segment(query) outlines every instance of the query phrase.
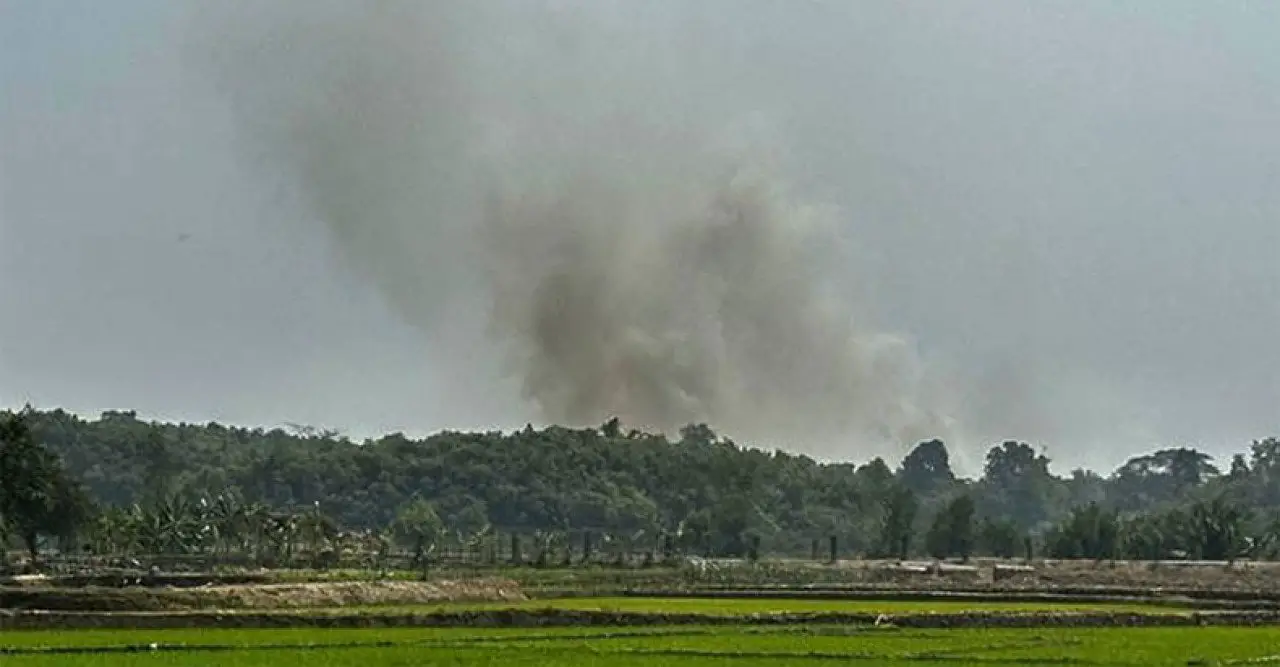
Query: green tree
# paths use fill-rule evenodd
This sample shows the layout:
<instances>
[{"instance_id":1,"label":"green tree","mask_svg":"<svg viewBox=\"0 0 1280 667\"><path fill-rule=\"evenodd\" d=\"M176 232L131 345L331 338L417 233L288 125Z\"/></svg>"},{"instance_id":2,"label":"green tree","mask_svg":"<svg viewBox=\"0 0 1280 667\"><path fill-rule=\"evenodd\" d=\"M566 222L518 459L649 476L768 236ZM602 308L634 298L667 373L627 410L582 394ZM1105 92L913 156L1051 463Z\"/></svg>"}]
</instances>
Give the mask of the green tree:
<instances>
[{"instance_id":1,"label":"green tree","mask_svg":"<svg viewBox=\"0 0 1280 667\"><path fill-rule=\"evenodd\" d=\"M1240 453L1236 453L1232 458L1228 475L1231 480L1237 482L1246 480L1250 475L1251 471L1244 455Z\"/></svg>"},{"instance_id":2,"label":"green tree","mask_svg":"<svg viewBox=\"0 0 1280 667\"><path fill-rule=\"evenodd\" d=\"M944 442L937 439L919 443L903 460L897 475L901 482L919 496L928 496L947 489L955 482L955 476L950 466L948 453Z\"/></svg>"},{"instance_id":3,"label":"green tree","mask_svg":"<svg viewBox=\"0 0 1280 667\"><path fill-rule=\"evenodd\" d=\"M1252 538L1254 558L1273 560L1280 556L1280 513L1274 512L1260 522Z\"/></svg>"},{"instance_id":4,"label":"green tree","mask_svg":"<svg viewBox=\"0 0 1280 667\"><path fill-rule=\"evenodd\" d=\"M3 570L8 564L8 555L10 544L12 540L12 530L7 519L0 513L0 570Z\"/></svg>"},{"instance_id":5,"label":"green tree","mask_svg":"<svg viewBox=\"0 0 1280 667\"><path fill-rule=\"evenodd\" d=\"M1189 491L1198 487L1208 479L1219 474L1217 469L1211 462L1213 457L1191 448L1167 448L1145 455L1131 458L1115 472L1116 495L1121 502L1120 507L1131 509L1149 508L1153 505L1177 501Z\"/></svg>"},{"instance_id":6,"label":"green tree","mask_svg":"<svg viewBox=\"0 0 1280 667\"><path fill-rule=\"evenodd\" d=\"M1049 459L1035 451L1029 444L1013 441L1006 441L999 446L991 448L986 456L982 482L985 489L985 503L984 514L1009 518L1023 531L1033 528L1050 517L1055 481L1048 469Z\"/></svg>"},{"instance_id":7,"label":"green tree","mask_svg":"<svg viewBox=\"0 0 1280 667\"><path fill-rule=\"evenodd\" d=\"M882 517L878 548L879 555L904 559L909 555L914 523L919 504L915 494L903 485L894 485L882 500Z\"/></svg>"},{"instance_id":8,"label":"green tree","mask_svg":"<svg viewBox=\"0 0 1280 667\"><path fill-rule=\"evenodd\" d=\"M615 416L606 421L600 428L601 434L607 438L619 438L621 434L621 429L620 420Z\"/></svg>"},{"instance_id":9,"label":"green tree","mask_svg":"<svg viewBox=\"0 0 1280 667\"><path fill-rule=\"evenodd\" d=\"M1017 528L1012 521L1005 519L993 519L988 517L983 519L978 530L978 539L981 549L990 555L1002 558L1012 558L1017 554L1021 540Z\"/></svg>"},{"instance_id":10,"label":"green tree","mask_svg":"<svg viewBox=\"0 0 1280 667\"><path fill-rule=\"evenodd\" d=\"M1086 558L1098 560L1118 557L1120 550L1120 524L1118 516L1115 512L1105 510L1095 502L1085 506L1074 509L1068 518L1052 530L1047 537L1046 548L1051 557L1060 558Z\"/></svg>"},{"instance_id":11,"label":"green tree","mask_svg":"<svg viewBox=\"0 0 1280 667\"><path fill-rule=\"evenodd\" d=\"M81 488L65 472L59 459L35 441L28 424L30 410L19 413L0 415L0 517L5 517L10 528L24 543L33 561L38 558L40 537L69 538L87 521L92 511L91 504Z\"/></svg>"},{"instance_id":12,"label":"green tree","mask_svg":"<svg viewBox=\"0 0 1280 667\"><path fill-rule=\"evenodd\" d=\"M1251 515L1246 507L1231 500L1221 494L1207 501L1199 501L1193 504L1186 513L1186 547L1188 552L1206 560L1233 560L1243 553L1246 546L1247 525Z\"/></svg>"},{"instance_id":13,"label":"green tree","mask_svg":"<svg viewBox=\"0 0 1280 667\"><path fill-rule=\"evenodd\" d=\"M144 499L150 503L161 502L172 497L176 489L175 479L177 466L174 453L162 431L149 429L142 444L142 452L146 462L144 474Z\"/></svg>"},{"instance_id":14,"label":"green tree","mask_svg":"<svg viewBox=\"0 0 1280 667\"><path fill-rule=\"evenodd\" d=\"M432 504L416 494L406 503L398 511L392 527L393 534L402 544L412 549L414 566L422 568L425 576L430 556L434 553L445 533L445 527Z\"/></svg>"},{"instance_id":15,"label":"green tree","mask_svg":"<svg viewBox=\"0 0 1280 667\"><path fill-rule=\"evenodd\" d=\"M895 554L886 524L897 484L912 490L920 504L917 516L938 514L950 494L963 488L989 522L1010 522L1019 537L1033 535L1043 547L1045 530L1068 519L1071 509L1093 503L1125 513L1124 553L1192 554L1203 548L1191 539L1190 509L1195 500L1230 490L1234 501L1264 513L1280 510L1280 439L1256 441L1226 479L1217 477L1210 462L1193 450L1165 449L1138 459L1130 473L1101 476L1079 469L1064 478L1048 473L1048 460L1029 445L1013 441L991 449L980 481L955 480L940 443L920 443L895 472L880 458L864 463L816 461L804 456L740 446L703 425L691 425L677 440L606 424L595 428L531 427L508 433L441 432L422 439L395 434L356 444L337 433L310 429L251 429L217 424L144 423L133 412L108 412L89 420L58 410L24 412L32 438L65 467L68 496L79 483L104 507L156 509L158 500L189 489L214 490L193 506L196 526L177 549L225 557L235 550L257 559L286 558L309 541L296 508L319 502L345 532L383 531L395 521L398 510L416 495L431 503L462 544L487 523L530 537L538 531L584 531L623 538L645 530L644 548L651 548L664 532L673 536L672 548L700 553L747 553L750 535L759 535L768 553L809 554L813 537L837 535L846 553ZM101 534L134 532L134 539L120 551L137 551L138 531L105 531L95 520L92 536L96 550L129 542L131 538L107 539ZM1250 554L1267 552L1264 528L1249 524ZM244 518L218 501L221 489L236 489ZM40 545L65 532L49 523ZM978 529L980 550L996 551ZM923 545L929 524L913 526ZM152 532L151 543L171 541Z\"/></svg>"},{"instance_id":16,"label":"green tree","mask_svg":"<svg viewBox=\"0 0 1280 667\"><path fill-rule=\"evenodd\" d=\"M744 557L748 549L748 533L756 514L754 505L746 494L736 493L724 497L709 513L713 553L736 557Z\"/></svg>"},{"instance_id":17,"label":"green tree","mask_svg":"<svg viewBox=\"0 0 1280 667\"><path fill-rule=\"evenodd\" d=\"M1157 515L1137 515L1125 521L1122 526L1122 537L1121 546L1123 554L1128 558L1142 560L1160 560L1167 557L1172 548L1172 538L1162 517Z\"/></svg>"},{"instance_id":18,"label":"green tree","mask_svg":"<svg viewBox=\"0 0 1280 667\"><path fill-rule=\"evenodd\" d=\"M972 552L974 544L973 529L974 502L968 494L962 494L949 502L935 517L933 523L926 536L926 546L930 554L939 559L954 556L967 560Z\"/></svg>"},{"instance_id":19,"label":"green tree","mask_svg":"<svg viewBox=\"0 0 1280 667\"><path fill-rule=\"evenodd\" d=\"M1255 502L1260 505L1271 507L1280 506L1280 438L1273 437L1253 442L1250 447L1249 467L1251 472L1251 489Z\"/></svg>"},{"instance_id":20,"label":"green tree","mask_svg":"<svg viewBox=\"0 0 1280 667\"><path fill-rule=\"evenodd\" d=\"M683 553L693 553L697 555L709 555L713 521L709 509L703 508L692 513L679 523L676 530L676 546Z\"/></svg>"}]
</instances>

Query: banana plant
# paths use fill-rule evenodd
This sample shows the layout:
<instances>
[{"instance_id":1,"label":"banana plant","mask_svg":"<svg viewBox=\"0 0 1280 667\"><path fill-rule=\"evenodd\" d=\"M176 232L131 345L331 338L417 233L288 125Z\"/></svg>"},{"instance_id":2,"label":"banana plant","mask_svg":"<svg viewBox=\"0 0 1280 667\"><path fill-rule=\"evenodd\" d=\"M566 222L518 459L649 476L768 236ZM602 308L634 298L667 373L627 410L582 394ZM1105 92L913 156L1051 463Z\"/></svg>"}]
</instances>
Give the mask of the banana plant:
<instances>
[{"instance_id":1,"label":"banana plant","mask_svg":"<svg viewBox=\"0 0 1280 667\"><path fill-rule=\"evenodd\" d=\"M206 507L205 518L212 535L215 558L228 556L237 544L243 545L245 533L248 529L248 514L238 492L233 489L227 489L205 503Z\"/></svg>"},{"instance_id":2,"label":"banana plant","mask_svg":"<svg viewBox=\"0 0 1280 667\"><path fill-rule=\"evenodd\" d=\"M198 546L201 537L195 508L181 496L174 495L159 499L148 506L134 505L131 511L131 521L135 527L139 549L152 554L172 555L188 553Z\"/></svg>"}]
</instances>

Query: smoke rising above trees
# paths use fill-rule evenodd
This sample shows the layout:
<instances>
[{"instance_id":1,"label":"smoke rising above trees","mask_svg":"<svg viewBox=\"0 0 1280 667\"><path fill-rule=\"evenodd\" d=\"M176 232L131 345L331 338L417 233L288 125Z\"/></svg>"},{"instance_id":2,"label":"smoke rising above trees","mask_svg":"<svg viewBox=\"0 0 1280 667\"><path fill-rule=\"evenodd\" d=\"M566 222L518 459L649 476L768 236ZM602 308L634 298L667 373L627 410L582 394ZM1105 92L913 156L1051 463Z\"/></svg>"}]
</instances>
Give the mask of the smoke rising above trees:
<instances>
[{"instance_id":1,"label":"smoke rising above trees","mask_svg":"<svg viewBox=\"0 0 1280 667\"><path fill-rule=\"evenodd\" d=\"M833 276L846 270L835 212L791 191L775 153L784 143L770 136L767 116L736 106L732 81L722 90L699 87L732 72L663 30L613 32L588 5L475 7L446 3L349 3L300 17L273 6L234 5L211 12L199 64L211 73L239 118L246 153L264 173L289 185L341 247L346 258L381 290L401 315L421 329L429 346L450 346L438 323L458 310L475 315L504 371L515 378L544 421L574 425L597 424L617 415L629 427L673 432L686 423L707 421L750 440L826 443L856 440L908 444L924 437L951 437L956 426L907 338L878 330L848 295L832 289ZM637 20L657 20L637 7Z\"/></svg>"}]
</instances>

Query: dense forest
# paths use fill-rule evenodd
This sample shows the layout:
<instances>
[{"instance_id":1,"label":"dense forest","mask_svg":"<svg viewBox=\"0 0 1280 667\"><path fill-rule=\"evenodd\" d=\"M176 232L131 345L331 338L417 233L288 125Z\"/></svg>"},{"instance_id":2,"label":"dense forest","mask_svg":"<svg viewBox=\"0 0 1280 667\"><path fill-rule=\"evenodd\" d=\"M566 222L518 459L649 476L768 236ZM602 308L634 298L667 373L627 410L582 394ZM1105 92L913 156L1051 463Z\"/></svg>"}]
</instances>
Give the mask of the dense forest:
<instances>
[{"instance_id":1,"label":"dense forest","mask_svg":"<svg viewBox=\"0 0 1280 667\"><path fill-rule=\"evenodd\" d=\"M528 428L510 433L443 432L420 440L396 434L360 443L309 428L263 430L223 426L142 422L132 412L108 412L90 421L65 412L28 410L0 415L0 541L29 546L69 544L150 550L197 548L160 536L180 513L231 514L255 507L263 517L314 517L331 531L395 532L415 544L465 540L490 531L547 535L589 532L661 543L667 551L721 555L808 554L835 537L842 555L913 556L1023 555L1028 551L1063 557L1203 558L1271 557L1277 554L1280 510L1280 439L1259 440L1221 469L1210 456L1191 448L1169 448L1133 458L1106 476L1079 469L1062 478L1049 472L1049 459L1030 444L1010 440L990 447L980 479L962 479L953 474L944 442L922 441L894 468L879 458L863 463L821 463L805 456L743 447L703 425L689 425L678 439L626 430L615 420L594 428Z\"/></svg>"}]
</instances>

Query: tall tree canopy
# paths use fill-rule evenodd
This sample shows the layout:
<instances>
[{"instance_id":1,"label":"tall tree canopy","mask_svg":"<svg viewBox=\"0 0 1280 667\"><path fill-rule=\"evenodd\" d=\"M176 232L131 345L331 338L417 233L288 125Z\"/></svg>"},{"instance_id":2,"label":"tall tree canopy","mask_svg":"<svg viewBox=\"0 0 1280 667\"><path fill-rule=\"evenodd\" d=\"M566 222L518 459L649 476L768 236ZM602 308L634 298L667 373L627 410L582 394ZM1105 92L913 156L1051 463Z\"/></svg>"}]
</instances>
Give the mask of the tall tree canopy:
<instances>
[{"instance_id":1,"label":"tall tree canopy","mask_svg":"<svg viewBox=\"0 0 1280 667\"><path fill-rule=\"evenodd\" d=\"M947 449L943 441L935 439L920 443L904 457L898 475L902 482L916 494L928 496L946 489L955 482L955 476L951 468Z\"/></svg>"},{"instance_id":2,"label":"tall tree canopy","mask_svg":"<svg viewBox=\"0 0 1280 667\"><path fill-rule=\"evenodd\" d=\"M569 531L668 540L683 550L741 555L757 543L769 552L810 553L813 541L835 536L843 554L917 555L927 550L958 552L946 538L951 526L974 524L959 543L992 553L1009 553L1028 536L1042 546L1054 527L1067 527L1073 508L1091 504L1125 524L1126 553L1230 553L1280 549L1280 445L1274 439L1256 441L1230 475L1218 475L1208 456L1191 448L1165 449L1131 460L1109 477L1078 469L1065 478L1052 475L1049 459L1030 444L1011 440L990 448L979 480L958 479L942 441L923 441L906 455L896 473L880 458L865 463L819 462L805 456L741 446L702 424L689 425L677 439L631 431L614 419L596 428L527 428L509 433L439 433L422 439L395 434L358 443L321 428L249 429L217 425L146 423L130 412L109 412L89 421L63 411L0 413L0 515L10 534L35 549L42 539L68 537L87 512L80 484L108 516L131 513L135 502L151 508L144 541L158 545L182 540L182 509L207 500L211 543L225 552L250 516L300 516L299 532L321 534L303 521L319 502L337 527L383 531L409 508L428 505L450 537L506 530L546 534ZM932 546L925 538L930 526L938 526ZM1242 503L1255 511L1236 513Z\"/></svg>"},{"instance_id":3,"label":"tall tree canopy","mask_svg":"<svg viewBox=\"0 0 1280 667\"><path fill-rule=\"evenodd\" d=\"M0 414L0 516L7 527L5 532L12 531L23 541L33 558L37 556L40 537L71 538L76 528L87 518L88 504L78 485L64 471L60 460L34 439L28 423L32 411L27 410L20 413Z\"/></svg>"}]
</instances>

